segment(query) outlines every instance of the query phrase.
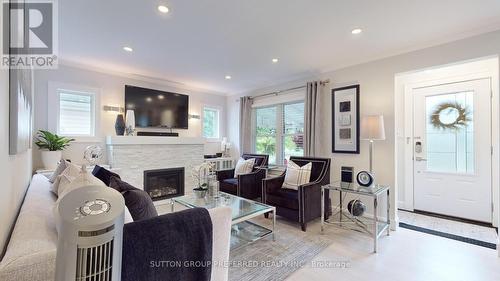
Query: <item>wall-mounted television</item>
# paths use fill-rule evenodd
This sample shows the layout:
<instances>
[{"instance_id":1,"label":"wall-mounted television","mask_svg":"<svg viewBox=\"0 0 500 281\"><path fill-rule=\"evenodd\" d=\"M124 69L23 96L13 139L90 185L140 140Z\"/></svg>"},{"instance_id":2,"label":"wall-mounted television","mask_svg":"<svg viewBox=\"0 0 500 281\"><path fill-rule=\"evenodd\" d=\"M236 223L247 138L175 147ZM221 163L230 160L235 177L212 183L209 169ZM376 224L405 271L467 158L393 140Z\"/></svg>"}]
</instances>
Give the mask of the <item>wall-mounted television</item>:
<instances>
[{"instance_id":1,"label":"wall-mounted television","mask_svg":"<svg viewBox=\"0 0 500 281\"><path fill-rule=\"evenodd\" d=\"M136 127L144 128L149 127L183 129L188 129L188 122L189 96L181 94L156 90L127 85L125 87L125 106L127 110L135 110Z\"/></svg>"}]
</instances>

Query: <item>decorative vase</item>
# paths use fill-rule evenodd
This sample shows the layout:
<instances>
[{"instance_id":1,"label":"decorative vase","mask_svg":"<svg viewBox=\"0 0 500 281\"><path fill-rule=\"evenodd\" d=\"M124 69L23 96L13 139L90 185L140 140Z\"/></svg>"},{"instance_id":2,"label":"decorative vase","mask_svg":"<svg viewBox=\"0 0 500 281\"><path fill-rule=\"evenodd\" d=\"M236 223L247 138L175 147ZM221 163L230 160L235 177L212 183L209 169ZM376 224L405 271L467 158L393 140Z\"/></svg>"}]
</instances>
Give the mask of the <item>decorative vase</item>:
<instances>
[{"instance_id":1,"label":"decorative vase","mask_svg":"<svg viewBox=\"0 0 500 281\"><path fill-rule=\"evenodd\" d=\"M207 193L207 190L205 189L201 189L195 188L197 189L193 189L193 193L194 193L196 198L201 199L205 198Z\"/></svg>"},{"instance_id":2,"label":"decorative vase","mask_svg":"<svg viewBox=\"0 0 500 281\"><path fill-rule=\"evenodd\" d=\"M41 153L41 157L44 168L49 169L55 169L57 166L62 157L62 151L48 151L42 150Z\"/></svg>"},{"instance_id":3,"label":"decorative vase","mask_svg":"<svg viewBox=\"0 0 500 281\"><path fill-rule=\"evenodd\" d=\"M126 118L125 127L126 132L125 132L127 136L131 136L134 134L135 128L135 112L132 110L127 110L126 114Z\"/></svg>"},{"instance_id":4,"label":"decorative vase","mask_svg":"<svg viewBox=\"0 0 500 281\"><path fill-rule=\"evenodd\" d=\"M123 114L118 114L116 118L115 125L115 131L117 136L123 136L125 132L125 123Z\"/></svg>"},{"instance_id":5,"label":"decorative vase","mask_svg":"<svg viewBox=\"0 0 500 281\"><path fill-rule=\"evenodd\" d=\"M212 197L218 197L219 193L219 184L217 180L215 175L209 175L211 176L207 177L208 183L207 181L208 187L208 195Z\"/></svg>"}]
</instances>

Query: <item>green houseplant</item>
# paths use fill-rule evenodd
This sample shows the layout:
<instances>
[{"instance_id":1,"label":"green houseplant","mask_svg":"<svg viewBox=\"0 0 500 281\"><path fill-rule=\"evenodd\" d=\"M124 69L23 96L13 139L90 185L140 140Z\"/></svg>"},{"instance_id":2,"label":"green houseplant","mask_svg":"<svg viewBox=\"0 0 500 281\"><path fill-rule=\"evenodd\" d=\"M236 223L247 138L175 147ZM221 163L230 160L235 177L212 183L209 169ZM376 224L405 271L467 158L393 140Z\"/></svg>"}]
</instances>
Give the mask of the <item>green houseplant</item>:
<instances>
[{"instance_id":1,"label":"green houseplant","mask_svg":"<svg viewBox=\"0 0 500 281\"><path fill-rule=\"evenodd\" d=\"M45 130L39 130L35 138L35 143L41 151L42 159L45 168L51 169L56 167L58 162L62 156L62 150L69 146L74 139L69 138L57 135Z\"/></svg>"}]
</instances>

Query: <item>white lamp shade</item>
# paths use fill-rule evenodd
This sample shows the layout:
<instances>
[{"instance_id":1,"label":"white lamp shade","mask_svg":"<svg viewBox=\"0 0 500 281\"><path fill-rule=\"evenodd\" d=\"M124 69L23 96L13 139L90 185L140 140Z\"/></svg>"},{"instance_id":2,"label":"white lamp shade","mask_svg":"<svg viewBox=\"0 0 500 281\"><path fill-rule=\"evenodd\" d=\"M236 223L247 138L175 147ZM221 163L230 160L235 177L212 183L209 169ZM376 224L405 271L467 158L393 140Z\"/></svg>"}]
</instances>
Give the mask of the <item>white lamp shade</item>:
<instances>
[{"instance_id":1,"label":"white lamp shade","mask_svg":"<svg viewBox=\"0 0 500 281\"><path fill-rule=\"evenodd\" d=\"M367 116L363 116L361 122L361 127L360 138L363 140L385 140L385 132L383 115L369 115Z\"/></svg>"}]
</instances>

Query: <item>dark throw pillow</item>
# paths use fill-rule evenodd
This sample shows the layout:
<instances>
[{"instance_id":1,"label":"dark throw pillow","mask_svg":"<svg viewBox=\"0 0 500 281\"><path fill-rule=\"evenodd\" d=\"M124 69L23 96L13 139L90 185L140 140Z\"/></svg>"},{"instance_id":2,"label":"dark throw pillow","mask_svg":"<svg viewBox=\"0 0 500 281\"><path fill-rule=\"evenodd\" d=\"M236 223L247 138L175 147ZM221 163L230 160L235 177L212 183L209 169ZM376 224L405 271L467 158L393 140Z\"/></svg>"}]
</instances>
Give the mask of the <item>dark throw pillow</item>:
<instances>
[{"instance_id":1,"label":"dark throw pillow","mask_svg":"<svg viewBox=\"0 0 500 281\"><path fill-rule=\"evenodd\" d=\"M114 189L120 192L124 197L126 206L127 206L134 221L137 221L157 217L158 215L157 211L150 196L144 191L136 188L124 181L117 177L111 177L109 186Z\"/></svg>"},{"instance_id":2,"label":"dark throw pillow","mask_svg":"<svg viewBox=\"0 0 500 281\"><path fill-rule=\"evenodd\" d=\"M119 175L108 170L98 165L96 165L93 170L92 173L93 175L102 181L108 186L110 186L110 180L112 177L116 177L120 180L120 176Z\"/></svg>"}]
</instances>

